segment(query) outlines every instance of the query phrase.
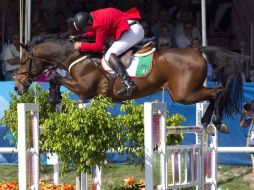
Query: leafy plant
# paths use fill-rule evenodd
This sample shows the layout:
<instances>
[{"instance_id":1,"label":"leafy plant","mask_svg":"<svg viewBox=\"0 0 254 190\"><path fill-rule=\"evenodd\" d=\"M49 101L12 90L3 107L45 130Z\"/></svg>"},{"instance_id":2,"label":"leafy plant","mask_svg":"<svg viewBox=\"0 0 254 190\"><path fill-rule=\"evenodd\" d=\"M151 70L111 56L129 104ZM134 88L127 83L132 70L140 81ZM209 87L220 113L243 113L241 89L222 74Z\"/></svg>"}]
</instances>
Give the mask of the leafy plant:
<instances>
[{"instance_id":1,"label":"leafy plant","mask_svg":"<svg viewBox=\"0 0 254 190\"><path fill-rule=\"evenodd\" d=\"M111 150L123 153L130 153L135 157L144 158L144 120L143 105L138 105L131 101L121 107L122 115L113 115L108 110L114 106L110 98L99 96L91 100L91 105L82 109L78 108L78 102L69 99L68 93L64 93L62 100L63 112L51 112L50 106L47 100L48 94L48 90L42 90L39 85L34 85L27 93L21 96L11 94L10 109L5 111L0 123L10 127L10 133L14 134L16 140L17 138L17 103L39 103L40 125L43 131L40 137L40 142L41 152L46 152L57 153L61 161L61 171L64 174L70 166L74 166L77 172L91 172L91 166L96 165L102 166L106 159L106 152ZM167 117L167 125L178 125L183 121L183 117L179 115L171 116ZM182 135L172 135L168 141L171 145L180 143L182 139ZM130 146L124 146L127 141Z\"/></svg>"},{"instance_id":2,"label":"leafy plant","mask_svg":"<svg viewBox=\"0 0 254 190\"><path fill-rule=\"evenodd\" d=\"M125 141L130 143L128 144L130 144L129 148L125 148L124 151L132 153L134 157L135 156L140 158L144 158L144 106L142 105L137 105L134 101L130 101L126 104L121 106L121 111L125 113L121 115L120 114L121 121L123 121L122 125L126 127L125 134ZM166 122L167 126L175 126L179 125L184 121L184 117L179 114L177 114L170 116L168 112L167 115ZM180 144L183 139L183 135L175 134L177 135L173 134L167 136L167 145L175 145Z\"/></svg>"},{"instance_id":3,"label":"leafy plant","mask_svg":"<svg viewBox=\"0 0 254 190\"><path fill-rule=\"evenodd\" d=\"M106 110L113 105L109 98L97 97L91 100L91 106L80 109L77 108L77 102L65 99L67 100L63 103L65 108L62 113L51 113L48 119L46 119L43 125L44 130L43 133L43 144L40 145L43 149L53 153L57 153L62 162L61 166L63 171L67 170L71 164L75 167L77 172L91 172L91 166L96 165L102 166L106 159L106 152L109 150L117 150L121 145L122 128L121 124L116 117Z\"/></svg>"},{"instance_id":4,"label":"leafy plant","mask_svg":"<svg viewBox=\"0 0 254 190\"><path fill-rule=\"evenodd\" d=\"M0 125L1 124L10 128L9 133L10 133L14 136L13 140L17 140L17 130L18 126L17 109L17 104L20 103L38 103L40 104L39 109L39 115L40 113L39 122L40 126L48 116L48 115L51 111L50 110L50 106L47 99L48 95L48 91L43 90L40 85L36 84L33 87L29 88L28 92L21 96L18 95L13 93L10 93L11 100L9 104L9 109L5 111L3 116L0 121Z\"/></svg>"}]
</instances>

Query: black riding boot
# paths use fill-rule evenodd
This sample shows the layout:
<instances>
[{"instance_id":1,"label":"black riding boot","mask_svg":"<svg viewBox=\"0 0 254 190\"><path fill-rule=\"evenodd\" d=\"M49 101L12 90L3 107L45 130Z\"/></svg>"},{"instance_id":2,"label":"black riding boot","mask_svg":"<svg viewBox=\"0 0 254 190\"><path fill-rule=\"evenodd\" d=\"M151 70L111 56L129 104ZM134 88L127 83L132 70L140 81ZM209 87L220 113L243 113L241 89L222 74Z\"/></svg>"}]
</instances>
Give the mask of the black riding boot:
<instances>
[{"instance_id":1,"label":"black riding boot","mask_svg":"<svg viewBox=\"0 0 254 190\"><path fill-rule=\"evenodd\" d=\"M119 95L131 95L131 93L135 90L136 86L131 80L128 75L124 66L117 56L115 54L111 54L110 56L109 63L114 71L118 74L122 82L122 88L116 93Z\"/></svg>"}]
</instances>

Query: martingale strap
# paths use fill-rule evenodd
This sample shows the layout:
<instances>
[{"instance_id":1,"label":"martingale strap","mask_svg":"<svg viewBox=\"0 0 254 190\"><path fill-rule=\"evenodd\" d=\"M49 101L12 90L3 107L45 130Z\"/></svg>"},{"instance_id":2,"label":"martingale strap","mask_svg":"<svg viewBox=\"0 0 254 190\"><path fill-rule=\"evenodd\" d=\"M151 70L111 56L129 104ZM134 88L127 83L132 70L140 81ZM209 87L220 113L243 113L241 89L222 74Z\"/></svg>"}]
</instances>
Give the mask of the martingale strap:
<instances>
[{"instance_id":1,"label":"martingale strap","mask_svg":"<svg viewBox=\"0 0 254 190\"><path fill-rule=\"evenodd\" d=\"M85 56L83 56L80 58L71 63L68 69L69 74L70 72L72 67L79 62L87 58L86 54Z\"/></svg>"}]
</instances>

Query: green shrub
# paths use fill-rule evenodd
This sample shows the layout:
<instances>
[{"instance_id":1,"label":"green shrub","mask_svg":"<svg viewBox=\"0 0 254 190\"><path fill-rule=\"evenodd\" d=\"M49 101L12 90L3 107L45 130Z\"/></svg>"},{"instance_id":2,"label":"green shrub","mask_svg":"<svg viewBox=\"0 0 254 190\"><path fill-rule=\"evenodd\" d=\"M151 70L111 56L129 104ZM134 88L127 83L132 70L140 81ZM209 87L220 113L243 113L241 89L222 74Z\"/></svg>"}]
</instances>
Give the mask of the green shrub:
<instances>
[{"instance_id":1,"label":"green shrub","mask_svg":"<svg viewBox=\"0 0 254 190\"><path fill-rule=\"evenodd\" d=\"M39 85L35 85L25 95L19 96L11 93L10 109L5 111L0 123L6 126L10 127L10 133L14 134L16 140L17 138L17 103L39 103L39 109L40 119L39 123L43 130L43 132L40 137L40 144L41 152L46 152L57 153L61 161L61 170L64 174L70 166L75 168L77 172L91 172L91 166L96 165L102 166L106 159L106 152L110 150L122 153L130 153L135 157L144 158L144 120L143 105L137 105L132 100L121 106L122 115L113 115L108 109L115 107L110 98L100 96L96 97L91 100L91 105L82 109L78 108L79 101L74 101L69 99L69 93L63 94L62 103L63 109L61 113L50 111L50 106L47 100L48 94L48 90L42 90ZM184 118L179 114L167 117L167 125L180 125ZM173 145L178 144L182 141L183 137L180 135L171 135L168 139L168 143ZM126 147L124 143L129 142L130 146Z\"/></svg>"}]
</instances>

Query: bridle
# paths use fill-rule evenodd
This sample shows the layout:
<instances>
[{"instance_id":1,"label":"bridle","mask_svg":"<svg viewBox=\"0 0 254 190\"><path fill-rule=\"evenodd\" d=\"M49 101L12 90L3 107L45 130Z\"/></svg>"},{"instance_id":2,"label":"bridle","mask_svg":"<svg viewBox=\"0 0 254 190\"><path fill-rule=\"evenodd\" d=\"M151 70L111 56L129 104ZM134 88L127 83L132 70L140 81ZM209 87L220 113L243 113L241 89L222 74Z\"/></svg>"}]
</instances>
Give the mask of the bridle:
<instances>
[{"instance_id":1,"label":"bridle","mask_svg":"<svg viewBox=\"0 0 254 190\"><path fill-rule=\"evenodd\" d=\"M38 69L39 67L39 66L36 62L33 56L33 52L32 47L29 47L28 51L25 51L28 53L28 57L23 61L21 61L25 63L29 58L29 61L27 65L26 63L27 67L26 65L26 71L17 73L16 76L19 75L26 75L28 76L26 80L24 81L19 82L25 87L29 87L32 83L36 77L38 77L39 74L32 74L32 66L34 62L34 64Z\"/></svg>"},{"instance_id":2,"label":"bridle","mask_svg":"<svg viewBox=\"0 0 254 190\"><path fill-rule=\"evenodd\" d=\"M32 83L40 74L33 74L32 72L32 68L33 62L36 69L37 68L42 69L42 66L37 63L33 55L33 47L30 46L30 47L26 49L27 54L28 52L28 57L24 60L21 62L26 63L24 62L29 61L24 72L20 72L15 75L26 75L28 76L26 80L20 82L24 87L28 88ZM75 50L67 56L62 60L59 62L52 61L54 62L53 66L50 66L44 74L59 67L60 67L61 63L64 63L75 51L79 51L77 50ZM48 60L47 60L47 62L53 62Z\"/></svg>"}]
</instances>

